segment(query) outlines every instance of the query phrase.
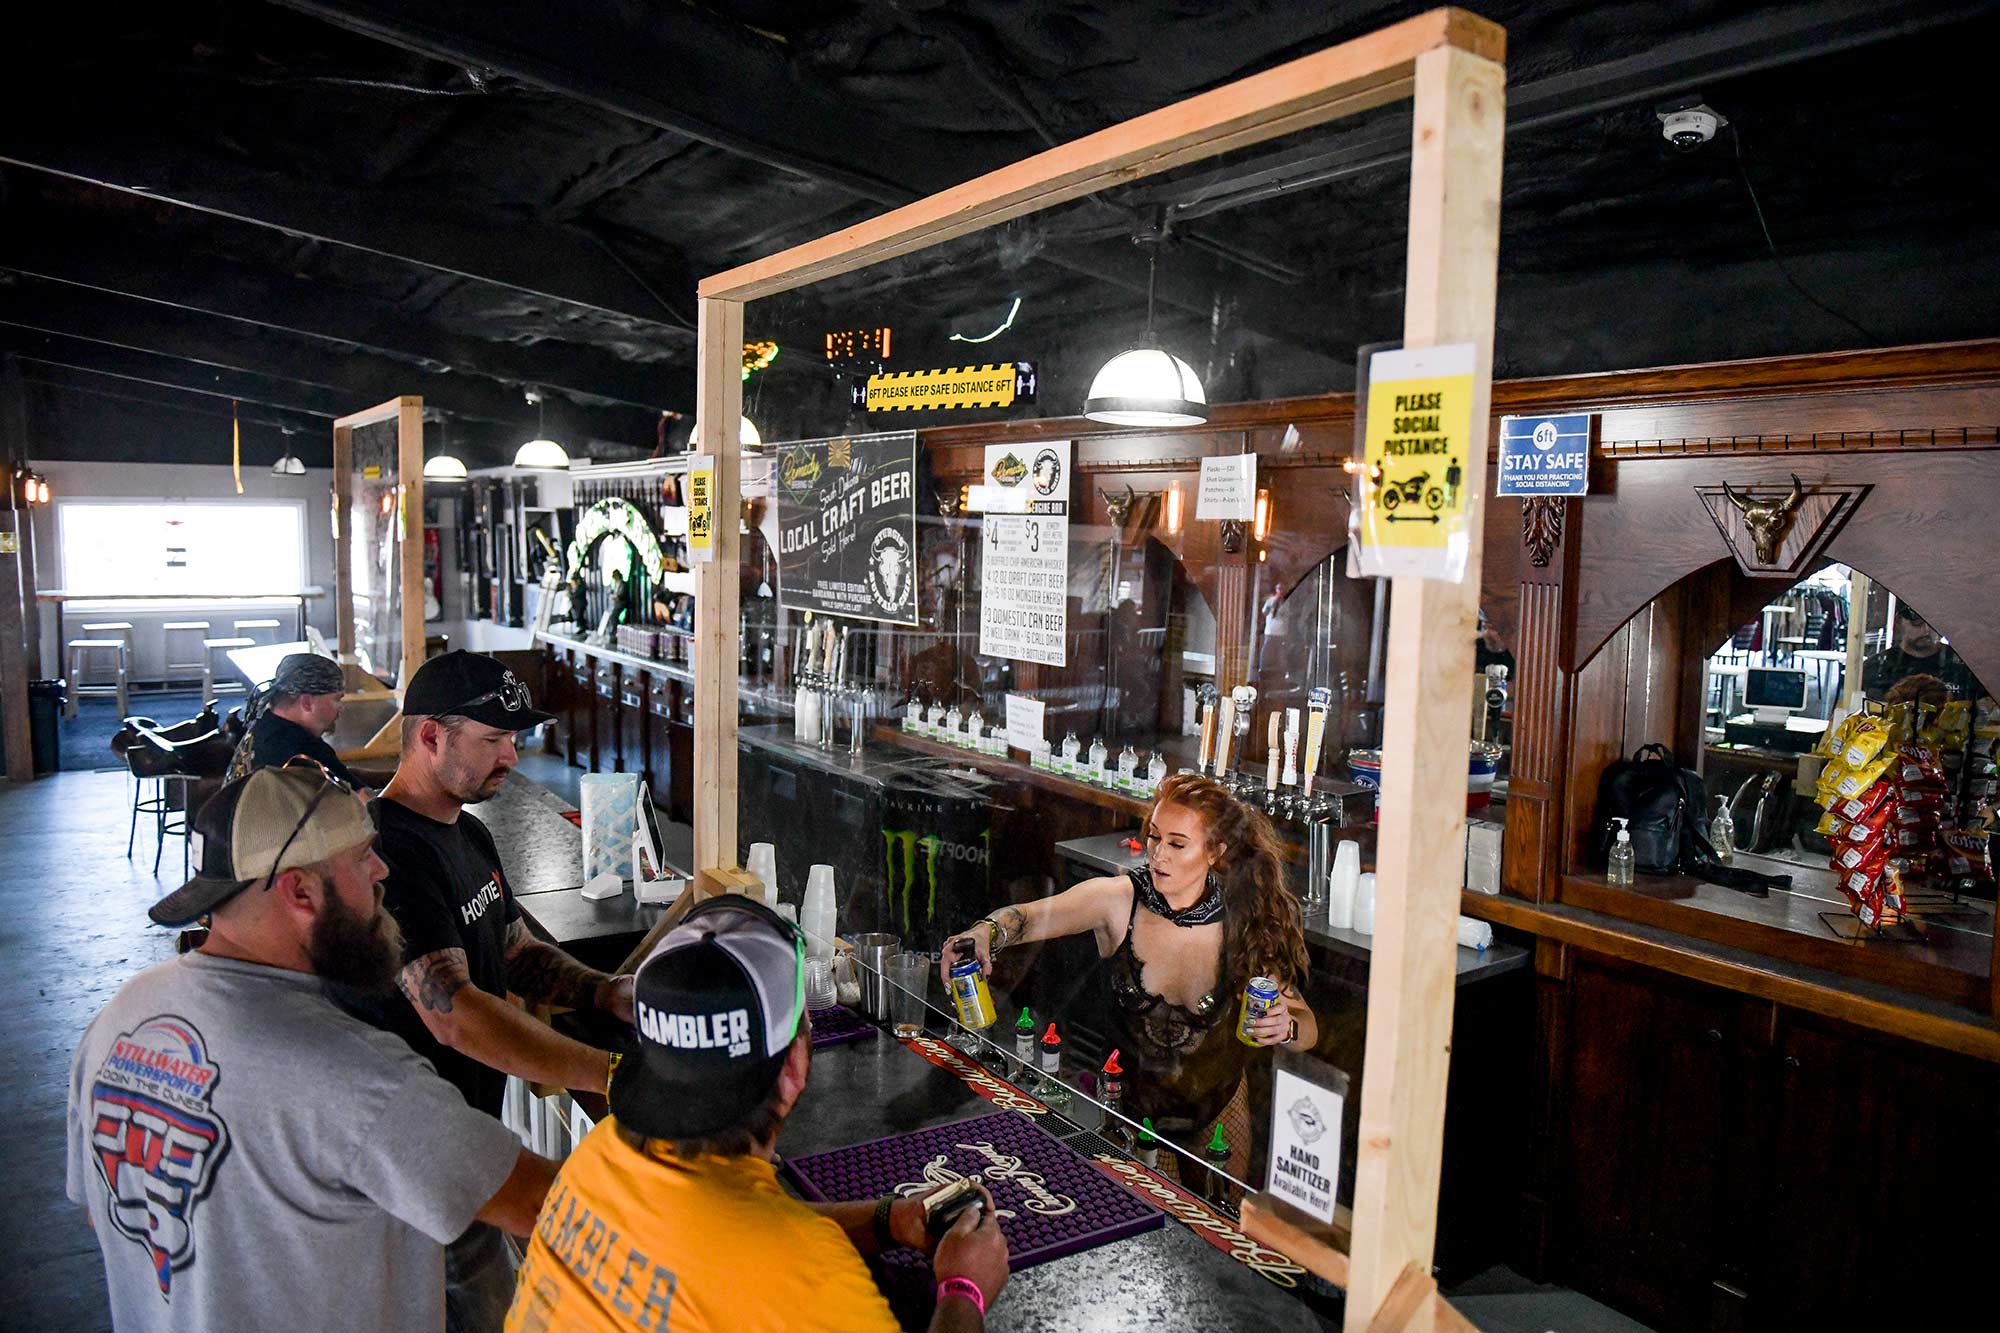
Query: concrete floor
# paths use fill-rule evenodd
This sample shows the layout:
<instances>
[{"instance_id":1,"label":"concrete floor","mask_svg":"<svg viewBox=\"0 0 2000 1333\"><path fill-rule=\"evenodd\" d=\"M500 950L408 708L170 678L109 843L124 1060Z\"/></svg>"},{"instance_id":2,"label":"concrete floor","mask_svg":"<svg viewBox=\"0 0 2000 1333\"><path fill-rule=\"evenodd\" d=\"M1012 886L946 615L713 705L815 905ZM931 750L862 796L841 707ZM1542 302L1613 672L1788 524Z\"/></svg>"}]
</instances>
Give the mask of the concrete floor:
<instances>
[{"instance_id":1,"label":"concrete floor","mask_svg":"<svg viewBox=\"0 0 2000 1333\"><path fill-rule=\"evenodd\" d=\"M4 1124L9 1203L0 1213L0 1252L11 1257L0 1285L0 1326L27 1329L93 1330L111 1327L100 1256L84 1215L64 1195L65 1107L70 1059L86 1025L126 979L173 954L173 933L151 925L144 914L153 901L181 881L179 849L170 845L160 881L153 878L150 828L129 862L117 838L129 821L131 783L123 773L60 773L29 784L0 783L0 950L0 1014L0 1124Z\"/></svg>"}]
</instances>

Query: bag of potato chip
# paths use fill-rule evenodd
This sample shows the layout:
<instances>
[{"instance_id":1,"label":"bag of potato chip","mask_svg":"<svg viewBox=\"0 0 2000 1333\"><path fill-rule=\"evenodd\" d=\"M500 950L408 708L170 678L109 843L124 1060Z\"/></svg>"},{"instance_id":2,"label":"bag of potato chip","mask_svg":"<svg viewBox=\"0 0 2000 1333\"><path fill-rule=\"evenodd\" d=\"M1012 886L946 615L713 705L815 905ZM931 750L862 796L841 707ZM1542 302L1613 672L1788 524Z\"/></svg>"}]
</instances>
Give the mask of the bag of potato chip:
<instances>
[{"instance_id":1,"label":"bag of potato chip","mask_svg":"<svg viewBox=\"0 0 2000 1333\"><path fill-rule=\"evenodd\" d=\"M1849 729L1838 757L1850 770L1862 768L1879 754L1890 741L1889 728L1885 720L1877 717L1863 716L1855 720L1855 725Z\"/></svg>"}]
</instances>

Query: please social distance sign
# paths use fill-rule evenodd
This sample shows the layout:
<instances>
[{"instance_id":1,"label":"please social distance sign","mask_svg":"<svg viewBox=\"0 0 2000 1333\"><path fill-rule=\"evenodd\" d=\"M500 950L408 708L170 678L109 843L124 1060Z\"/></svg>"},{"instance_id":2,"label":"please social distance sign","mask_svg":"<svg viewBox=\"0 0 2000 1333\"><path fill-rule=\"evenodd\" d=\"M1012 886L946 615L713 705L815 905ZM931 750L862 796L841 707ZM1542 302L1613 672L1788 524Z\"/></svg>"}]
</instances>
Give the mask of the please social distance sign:
<instances>
[{"instance_id":1,"label":"please social distance sign","mask_svg":"<svg viewBox=\"0 0 2000 1333\"><path fill-rule=\"evenodd\" d=\"M1586 495L1591 423L1590 413L1550 416L1512 416L1502 417L1497 495Z\"/></svg>"}]
</instances>

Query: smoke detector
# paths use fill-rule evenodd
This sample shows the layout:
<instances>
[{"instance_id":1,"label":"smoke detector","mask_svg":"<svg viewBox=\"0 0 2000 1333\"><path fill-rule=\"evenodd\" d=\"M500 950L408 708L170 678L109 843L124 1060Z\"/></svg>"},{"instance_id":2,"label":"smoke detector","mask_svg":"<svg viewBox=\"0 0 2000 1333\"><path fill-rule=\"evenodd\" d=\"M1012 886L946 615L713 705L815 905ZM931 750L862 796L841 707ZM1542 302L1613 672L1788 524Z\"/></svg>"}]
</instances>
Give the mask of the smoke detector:
<instances>
[{"instance_id":1,"label":"smoke detector","mask_svg":"<svg viewBox=\"0 0 2000 1333\"><path fill-rule=\"evenodd\" d=\"M1680 151L1691 151L1712 140L1720 129L1729 123L1727 119L1703 102L1699 94L1665 103L1656 108L1655 114L1661 125L1663 137Z\"/></svg>"}]
</instances>

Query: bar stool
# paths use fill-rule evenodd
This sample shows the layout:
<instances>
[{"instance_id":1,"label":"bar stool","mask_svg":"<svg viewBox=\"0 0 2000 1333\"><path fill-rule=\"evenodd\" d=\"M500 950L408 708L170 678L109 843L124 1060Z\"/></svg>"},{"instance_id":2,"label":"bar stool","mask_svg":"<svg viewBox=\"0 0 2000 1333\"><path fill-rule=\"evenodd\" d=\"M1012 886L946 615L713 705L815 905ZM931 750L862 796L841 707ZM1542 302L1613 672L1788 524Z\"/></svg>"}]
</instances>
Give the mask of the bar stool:
<instances>
[{"instance_id":1,"label":"bar stool","mask_svg":"<svg viewBox=\"0 0 2000 1333\"><path fill-rule=\"evenodd\" d=\"M201 677L205 669L204 661L195 644L182 644L177 650L176 637L192 635L197 640L206 639L211 628L210 621L172 621L162 624L164 671L167 682L171 684L177 672L183 672L192 677ZM177 651L182 654L177 661Z\"/></svg>"},{"instance_id":2,"label":"bar stool","mask_svg":"<svg viewBox=\"0 0 2000 1333\"><path fill-rule=\"evenodd\" d=\"M237 649L258 646L257 640L247 637L224 637L202 639L203 653L202 671L203 677L203 699L212 699L223 693L244 693L244 686L230 678L216 679L216 655Z\"/></svg>"},{"instance_id":3,"label":"bar stool","mask_svg":"<svg viewBox=\"0 0 2000 1333\"><path fill-rule=\"evenodd\" d=\"M235 620L233 624L234 634L239 637L248 638L253 646L278 643L281 623L277 618L265 619Z\"/></svg>"},{"instance_id":4,"label":"bar stool","mask_svg":"<svg viewBox=\"0 0 2000 1333\"><path fill-rule=\"evenodd\" d=\"M68 693L67 717L73 721L78 715L78 699L86 694L96 697L115 697L122 715L129 710L129 646L123 638L80 638L68 642L69 658L68 673L71 684ZM110 672L109 678L94 679L90 673L106 666Z\"/></svg>"}]
</instances>

